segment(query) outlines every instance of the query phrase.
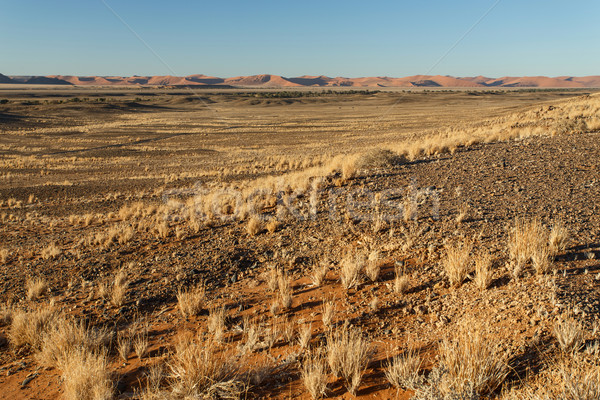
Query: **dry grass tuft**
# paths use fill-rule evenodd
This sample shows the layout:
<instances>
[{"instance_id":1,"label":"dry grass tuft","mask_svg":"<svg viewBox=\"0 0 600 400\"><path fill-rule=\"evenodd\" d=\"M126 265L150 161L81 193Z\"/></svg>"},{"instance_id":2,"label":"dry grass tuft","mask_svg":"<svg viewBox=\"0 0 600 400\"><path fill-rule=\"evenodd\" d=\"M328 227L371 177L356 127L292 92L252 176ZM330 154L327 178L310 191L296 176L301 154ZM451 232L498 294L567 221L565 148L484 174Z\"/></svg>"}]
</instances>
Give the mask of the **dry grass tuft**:
<instances>
[{"instance_id":1,"label":"dry grass tuft","mask_svg":"<svg viewBox=\"0 0 600 400\"><path fill-rule=\"evenodd\" d=\"M518 278L521 274L527 262L531 261L534 268L538 274L544 274L550 271L552 267L550 260L551 255L550 250L548 233L542 225L539 219L535 218L528 221L516 218L514 226L509 233L509 240L508 244L509 250L509 254L513 267L512 274L514 278Z\"/></svg>"},{"instance_id":2,"label":"dry grass tuft","mask_svg":"<svg viewBox=\"0 0 600 400\"><path fill-rule=\"evenodd\" d=\"M148 326L143 326L135 335L133 339L133 345L134 351L140 361L145 356L148 348Z\"/></svg>"},{"instance_id":3,"label":"dry grass tuft","mask_svg":"<svg viewBox=\"0 0 600 400\"><path fill-rule=\"evenodd\" d=\"M37 299L43 295L48 291L48 284L44 278L35 278L26 281L27 296L28 300L32 301Z\"/></svg>"},{"instance_id":4,"label":"dry grass tuft","mask_svg":"<svg viewBox=\"0 0 600 400\"><path fill-rule=\"evenodd\" d=\"M317 287L321 286L324 281L329 268L328 267L325 263L314 263L312 271L310 277L312 284L316 287Z\"/></svg>"},{"instance_id":5,"label":"dry grass tuft","mask_svg":"<svg viewBox=\"0 0 600 400\"><path fill-rule=\"evenodd\" d=\"M12 304L10 303L2 303L4 304L0 304L0 326L3 326L8 325L12 322L13 314L15 310Z\"/></svg>"},{"instance_id":6,"label":"dry grass tuft","mask_svg":"<svg viewBox=\"0 0 600 400\"><path fill-rule=\"evenodd\" d=\"M129 332L123 332L119 334L117 341L117 350L119 355L124 362L126 362L132 349L132 340Z\"/></svg>"},{"instance_id":7,"label":"dry grass tuft","mask_svg":"<svg viewBox=\"0 0 600 400\"><path fill-rule=\"evenodd\" d=\"M215 342L211 341L205 341L198 339L181 338L175 345L175 351L168 364L171 374L173 393L176 398L211 398L236 399L240 397L244 390L244 386L234 365L233 360L229 355L217 349Z\"/></svg>"},{"instance_id":8,"label":"dry grass tuft","mask_svg":"<svg viewBox=\"0 0 600 400\"><path fill-rule=\"evenodd\" d=\"M17 348L28 346L34 349L39 349L43 340L43 336L52 326L54 319L56 319L56 314L54 310L50 308L38 308L37 310L31 311L15 310L12 314L12 320L8 336L10 342Z\"/></svg>"},{"instance_id":9,"label":"dry grass tuft","mask_svg":"<svg viewBox=\"0 0 600 400\"><path fill-rule=\"evenodd\" d=\"M322 320L323 324L327 329L331 328L335 311L334 301L332 300L328 300L323 303L322 310Z\"/></svg>"},{"instance_id":10,"label":"dry grass tuft","mask_svg":"<svg viewBox=\"0 0 600 400\"><path fill-rule=\"evenodd\" d=\"M416 390L422 386L424 382L424 376L420 374L423 362L418 353L414 349L406 351L404 354L394 356L393 358L388 360L384 372L387 379L396 389L403 389Z\"/></svg>"},{"instance_id":11,"label":"dry grass tuft","mask_svg":"<svg viewBox=\"0 0 600 400\"><path fill-rule=\"evenodd\" d=\"M279 280L279 274L280 274L279 270L276 265L271 265L268 272L267 279L267 284L271 292L274 293L278 290Z\"/></svg>"},{"instance_id":12,"label":"dry grass tuft","mask_svg":"<svg viewBox=\"0 0 600 400\"><path fill-rule=\"evenodd\" d=\"M550 254L553 256L563 251L567 248L569 240L569 233L562 221L558 221L554 223L554 224L550 232L549 239Z\"/></svg>"},{"instance_id":13,"label":"dry grass tuft","mask_svg":"<svg viewBox=\"0 0 600 400\"><path fill-rule=\"evenodd\" d=\"M327 336L327 360L333 374L344 379L347 390L353 395L355 395L359 387L370 357L370 346L367 340L363 337L362 332L358 329L349 328L345 325L341 328L332 332L330 331Z\"/></svg>"},{"instance_id":14,"label":"dry grass tuft","mask_svg":"<svg viewBox=\"0 0 600 400\"><path fill-rule=\"evenodd\" d=\"M266 225L266 228L269 233L273 233L277 231L280 227L280 226L279 222L275 219L271 219Z\"/></svg>"},{"instance_id":15,"label":"dry grass tuft","mask_svg":"<svg viewBox=\"0 0 600 400\"><path fill-rule=\"evenodd\" d=\"M53 320L51 326L42 336L42 340L39 351L36 355L36 359L43 365L48 367L52 367L60 365L66 362L65 358L70 356L74 352L80 350L93 353L99 352L110 339L110 335L106 329L96 330L85 326L84 322L71 321L73 320L61 317Z\"/></svg>"},{"instance_id":16,"label":"dry grass tuft","mask_svg":"<svg viewBox=\"0 0 600 400\"><path fill-rule=\"evenodd\" d=\"M4 248L2 249L0 249L0 263L5 264L6 264L9 259L9 250Z\"/></svg>"},{"instance_id":17,"label":"dry grass tuft","mask_svg":"<svg viewBox=\"0 0 600 400\"><path fill-rule=\"evenodd\" d=\"M255 217L252 217L248 222L246 229L248 234L254 236L260 233L263 229L263 224L261 220Z\"/></svg>"},{"instance_id":18,"label":"dry grass tuft","mask_svg":"<svg viewBox=\"0 0 600 400\"><path fill-rule=\"evenodd\" d=\"M379 278L381 268L380 261L380 254L378 251L374 251L369 254L365 269L365 274L372 282L376 282Z\"/></svg>"},{"instance_id":19,"label":"dry grass tuft","mask_svg":"<svg viewBox=\"0 0 600 400\"><path fill-rule=\"evenodd\" d=\"M490 285L492 281L492 268L493 260L491 255L487 252L481 252L475 260L475 275L474 282L477 287L481 290L486 290Z\"/></svg>"},{"instance_id":20,"label":"dry grass tuft","mask_svg":"<svg viewBox=\"0 0 600 400\"><path fill-rule=\"evenodd\" d=\"M278 277L279 299L279 304L285 309L290 309L292 305L293 300L292 295L292 291L290 281L286 274L282 273Z\"/></svg>"},{"instance_id":21,"label":"dry grass tuft","mask_svg":"<svg viewBox=\"0 0 600 400\"><path fill-rule=\"evenodd\" d=\"M439 351L439 355L442 368L445 372L440 385L440 390L447 395L453 393L458 394L473 393L482 396L492 393L502 384L509 371L507 360L509 356L502 349L500 343L495 341L484 329L484 322L468 321L459 326L452 338L447 338L442 341Z\"/></svg>"},{"instance_id":22,"label":"dry grass tuft","mask_svg":"<svg viewBox=\"0 0 600 400\"><path fill-rule=\"evenodd\" d=\"M312 337L312 324L304 324L299 330L298 339L298 343L301 349L303 350L307 348Z\"/></svg>"},{"instance_id":23,"label":"dry grass tuft","mask_svg":"<svg viewBox=\"0 0 600 400\"><path fill-rule=\"evenodd\" d=\"M47 247L42 250L41 255L44 260L51 259L58 257L61 253L60 247L59 249L56 245L57 244L52 243Z\"/></svg>"},{"instance_id":24,"label":"dry grass tuft","mask_svg":"<svg viewBox=\"0 0 600 400\"><path fill-rule=\"evenodd\" d=\"M357 287L360 283L360 274L364 266L364 260L362 256L358 255L348 255L342 262L340 273L340 280L343 288L347 290L351 288Z\"/></svg>"},{"instance_id":25,"label":"dry grass tuft","mask_svg":"<svg viewBox=\"0 0 600 400\"><path fill-rule=\"evenodd\" d=\"M196 315L202 310L202 306L205 299L205 289L204 285L200 285L196 287L188 290L179 290L177 296L178 303L178 307L180 311L184 318Z\"/></svg>"},{"instance_id":26,"label":"dry grass tuft","mask_svg":"<svg viewBox=\"0 0 600 400\"><path fill-rule=\"evenodd\" d=\"M460 224L466 220L468 216L469 210L470 209L468 203L464 202L459 206L458 211L456 218L456 222Z\"/></svg>"},{"instance_id":27,"label":"dry grass tuft","mask_svg":"<svg viewBox=\"0 0 600 400\"><path fill-rule=\"evenodd\" d=\"M302 363L301 370L301 377L304 385L313 399L321 399L327 394L327 381L326 360L322 350L318 350L306 355Z\"/></svg>"},{"instance_id":28,"label":"dry grass tuft","mask_svg":"<svg viewBox=\"0 0 600 400\"><path fill-rule=\"evenodd\" d=\"M553 327L553 333L559 344L562 351L566 353L572 353L580 350L584 344L584 332L581 324L572 318L559 318L555 323Z\"/></svg>"},{"instance_id":29,"label":"dry grass tuft","mask_svg":"<svg viewBox=\"0 0 600 400\"><path fill-rule=\"evenodd\" d=\"M111 300L112 304L118 307L122 306L125 300L128 284L126 272L123 270L119 270L115 276L111 293Z\"/></svg>"},{"instance_id":30,"label":"dry grass tuft","mask_svg":"<svg viewBox=\"0 0 600 400\"><path fill-rule=\"evenodd\" d=\"M62 372L62 376L64 383L64 398L67 400L108 400L113 398L113 386L111 376L108 370L108 361L105 352L91 352L84 349L74 349L68 355L61 359L58 367Z\"/></svg>"},{"instance_id":31,"label":"dry grass tuft","mask_svg":"<svg viewBox=\"0 0 600 400\"><path fill-rule=\"evenodd\" d=\"M208 326L208 330L213 336L214 340L218 342L222 340L224 334L226 329L225 320L226 315L226 311L224 305L219 307L211 307L209 311Z\"/></svg>"},{"instance_id":32,"label":"dry grass tuft","mask_svg":"<svg viewBox=\"0 0 600 400\"><path fill-rule=\"evenodd\" d=\"M403 271L399 266L396 266L395 271L395 276L393 288L394 292L398 294L403 294L407 292L409 287L409 278Z\"/></svg>"},{"instance_id":33,"label":"dry grass tuft","mask_svg":"<svg viewBox=\"0 0 600 400\"><path fill-rule=\"evenodd\" d=\"M469 240L461 244L449 245L446 250L446 257L444 261L444 270L450 282L450 284L457 287L460 286L467 277L470 271L471 265L470 260L470 256L472 248L472 244Z\"/></svg>"}]
</instances>

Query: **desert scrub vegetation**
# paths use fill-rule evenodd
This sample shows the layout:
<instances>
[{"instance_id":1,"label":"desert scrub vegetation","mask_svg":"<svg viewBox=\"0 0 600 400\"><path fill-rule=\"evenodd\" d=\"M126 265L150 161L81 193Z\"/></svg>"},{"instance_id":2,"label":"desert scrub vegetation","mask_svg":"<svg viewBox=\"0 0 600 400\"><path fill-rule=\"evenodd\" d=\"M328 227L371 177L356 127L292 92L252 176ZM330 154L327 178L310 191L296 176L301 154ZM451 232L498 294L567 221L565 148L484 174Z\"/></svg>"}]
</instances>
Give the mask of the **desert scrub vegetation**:
<instances>
[{"instance_id":1,"label":"desert scrub vegetation","mask_svg":"<svg viewBox=\"0 0 600 400\"><path fill-rule=\"evenodd\" d=\"M306 354L301 365L301 378L305 387L313 399L317 400L323 398L327 393L327 385L328 381L327 370L327 362L322 348L317 350L314 350Z\"/></svg>"},{"instance_id":2,"label":"desert scrub vegetation","mask_svg":"<svg viewBox=\"0 0 600 400\"><path fill-rule=\"evenodd\" d=\"M64 398L67 400L109 400L113 398L113 383L111 374L108 369L108 361L105 352L90 352L83 349L79 349L75 348L65 357L58 362L58 367L61 371L64 389Z\"/></svg>"},{"instance_id":3,"label":"desert scrub vegetation","mask_svg":"<svg viewBox=\"0 0 600 400\"><path fill-rule=\"evenodd\" d=\"M126 298L127 289L129 284L127 280L127 275L125 270L119 270L115 275L112 287L111 296L111 300L112 304L118 307L122 306Z\"/></svg>"},{"instance_id":4,"label":"desert scrub vegetation","mask_svg":"<svg viewBox=\"0 0 600 400\"><path fill-rule=\"evenodd\" d=\"M340 274L340 281L344 289L349 289L357 287L361 282L361 273L364 267L365 263L365 259L363 255L359 254L349 254L343 259L341 263Z\"/></svg>"},{"instance_id":5,"label":"desert scrub vegetation","mask_svg":"<svg viewBox=\"0 0 600 400\"><path fill-rule=\"evenodd\" d=\"M554 256L553 251L557 251L559 245L561 247L566 240L566 230L558 223L555 232L556 236L550 241L549 233L543 226L538 218L527 220L517 218L509 233L508 246L510 259L512 264L512 274L514 278L520 277L527 263L530 262L537 274L544 274L550 272L552 267L551 257Z\"/></svg>"},{"instance_id":6,"label":"desert scrub vegetation","mask_svg":"<svg viewBox=\"0 0 600 400\"><path fill-rule=\"evenodd\" d=\"M347 389L352 395L356 395L358 389L370 358L370 344L358 328L349 328L346 324L335 330L327 332L327 360L330 368L334 376L343 378Z\"/></svg>"},{"instance_id":7,"label":"desert scrub vegetation","mask_svg":"<svg viewBox=\"0 0 600 400\"><path fill-rule=\"evenodd\" d=\"M37 277L39 278L34 278L26 281L27 299L31 301L37 299L46 293L49 289L48 284L44 278Z\"/></svg>"},{"instance_id":8,"label":"desert scrub vegetation","mask_svg":"<svg viewBox=\"0 0 600 400\"><path fill-rule=\"evenodd\" d=\"M405 272L405 268L403 262L402 265L395 265L395 276L393 286L393 291L398 294L405 294L408 290L410 285L410 281L409 277Z\"/></svg>"},{"instance_id":9,"label":"desert scrub vegetation","mask_svg":"<svg viewBox=\"0 0 600 400\"><path fill-rule=\"evenodd\" d=\"M27 311L20 309L15 309L12 313L12 320L8 334L8 338L11 344L17 348L27 346L34 350L40 348L43 339L43 335L53 326L53 322L57 317L56 311L48 307L40 307L31 311Z\"/></svg>"},{"instance_id":10,"label":"desert scrub vegetation","mask_svg":"<svg viewBox=\"0 0 600 400\"><path fill-rule=\"evenodd\" d=\"M45 260L52 259L57 257L61 254L61 250L60 248L56 246L57 245L53 243L44 248L41 252L41 257Z\"/></svg>"},{"instance_id":11,"label":"desert scrub vegetation","mask_svg":"<svg viewBox=\"0 0 600 400\"><path fill-rule=\"evenodd\" d=\"M56 318L51 322L51 326L47 331L42 334L40 349L35 356L39 363L45 366L50 367L58 366L64 363L68 357L76 351L83 351L91 353L101 352L111 339L111 335L107 329L94 329L87 326L82 322L62 316Z\"/></svg>"},{"instance_id":12,"label":"desert scrub vegetation","mask_svg":"<svg viewBox=\"0 0 600 400\"><path fill-rule=\"evenodd\" d=\"M205 286L201 284L193 288L187 289L179 289L177 296L178 308L184 318L187 318L198 314L202 309L203 304L205 300Z\"/></svg>"},{"instance_id":13,"label":"desert scrub vegetation","mask_svg":"<svg viewBox=\"0 0 600 400\"><path fill-rule=\"evenodd\" d=\"M0 263L5 264L6 264L9 259L9 250L5 248L1 248L3 249L0 249Z\"/></svg>"},{"instance_id":14,"label":"desert scrub vegetation","mask_svg":"<svg viewBox=\"0 0 600 400\"><path fill-rule=\"evenodd\" d=\"M173 354L167 363L172 381L172 394L177 398L217 398L236 399L241 396L245 388L241 374L235 363L235 357L218 348L218 344L210 339L204 339L200 337L183 337L176 342Z\"/></svg>"},{"instance_id":15,"label":"desert scrub vegetation","mask_svg":"<svg viewBox=\"0 0 600 400\"><path fill-rule=\"evenodd\" d=\"M564 316L558 319L554 324L552 331L562 351L566 353L572 353L580 350L584 344L584 331L582 325L572 317Z\"/></svg>"},{"instance_id":16,"label":"desert scrub vegetation","mask_svg":"<svg viewBox=\"0 0 600 400\"><path fill-rule=\"evenodd\" d=\"M481 251L475 258L475 275L474 282L477 287L481 290L488 289L492 282L492 271L493 259L490 253L485 251Z\"/></svg>"},{"instance_id":17,"label":"desert scrub vegetation","mask_svg":"<svg viewBox=\"0 0 600 400\"><path fill-rule=\"evenodd\" d=\"M313 286L318 287L322 285L325 280L329 268L326 262L319 263L313 263L312 271L309 277Z\"/></svg>"},{"instance_id":18,"label":"desert scrub vegetation","mask_svg":"<svg viewBox=\"0 0 600 400\"><path fill-rule=\"evenodd\" d=\"M414 348L413 348L391 358L388 357L384 370L385 376L391 385L397 389L407 389L415 391L419 389L424 384L424 377L421 373L423 362L420 356Z\"/></svg>"},{"instance_id":19,"label":"desert scrub vegetation","mask_svg":"<svg viewBox=\"0 0 600 400\"><path fill-rule=\"evenodd\" d=\"M467 277L471 270L471 253L473 246L471 241L468 240L461 243L451 244L446 247L446 255L444 261L444 270L451 285L457 287L461 285Z\"/></svg>"},{"instance_id":20,"label":"desert scrub vegetation","mask_svg":"<svg viewBox=\"0 0 600 400\"><path fill-rule=\"evenodd\" d=\"M482 321L463 321L451 336L444 339L441 343L439 349L439 357L440 363L430 375L428 387L424 386L421 391L436 392L444 398L477 398L491 394L502 384L510 371L508 363L509 355L502 347L502 343L496 339L487 331Z\"/></svg>"}]
</instances>

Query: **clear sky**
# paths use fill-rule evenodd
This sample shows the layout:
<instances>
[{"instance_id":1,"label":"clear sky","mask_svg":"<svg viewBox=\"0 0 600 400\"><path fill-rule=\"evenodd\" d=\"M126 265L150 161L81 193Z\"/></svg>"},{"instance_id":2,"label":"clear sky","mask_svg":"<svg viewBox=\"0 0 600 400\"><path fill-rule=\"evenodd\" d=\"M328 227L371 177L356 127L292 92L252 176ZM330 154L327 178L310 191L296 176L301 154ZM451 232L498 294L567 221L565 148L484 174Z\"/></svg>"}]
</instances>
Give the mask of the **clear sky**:
<instances>
[{"instance_id":1,"label":"clear sky","mask_svg":"<svg viewBox=\"0 0 600 400\"><path fill-rule=\"evenodd\" d=\"M364 76L404 76L424 73L459 76L485 75L490 77L532 75L600 75L600 0L502 0L438 63L441 58L498 0L417 0L409 1L301 0L224 0L212 1L104 0L154 51L149 50L109 9L101 0L0 0L0 74L15 75L185 75L199 73L224 77L265 73L287 76L319 75L355 77Z\"/></svg>"}]
</instances>

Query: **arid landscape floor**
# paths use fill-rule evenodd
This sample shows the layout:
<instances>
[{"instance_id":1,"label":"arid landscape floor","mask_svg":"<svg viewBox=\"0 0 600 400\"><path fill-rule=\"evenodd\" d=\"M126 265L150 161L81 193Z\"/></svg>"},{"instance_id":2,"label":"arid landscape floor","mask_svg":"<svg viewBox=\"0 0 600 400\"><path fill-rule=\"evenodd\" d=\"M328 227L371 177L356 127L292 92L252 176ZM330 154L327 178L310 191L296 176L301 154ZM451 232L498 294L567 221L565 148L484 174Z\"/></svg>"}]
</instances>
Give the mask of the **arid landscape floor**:
<instances>
[{"instance_id":1,"label":"arid landscape floor","mask_svg":"<svg viewBox=\"0 0 600 400\"><path fill-rule=\"evenodd\" d=\"M87 330L102 330L107 340L92 353L103 356L112 394L80 398L231 398L311 399L305 377L309 362L324 367L324 397L378 399L523 398L555 379L554 395L565 385L554 367L597 355L600 336L600 151L597 95L557 91L485 92L345 93L289 94L276 99L260 93L210 93L195 101L194 96L127 91L99 94L90 89L85 93L0 91L8 101L0 106L0 300L0 397L8 399L54 399L73 394L59 356L46 358L44 348L57 324L82 324ZM566 120L585 121L587 128L569 123L565 132L538 131L517 137L470 141L434 150L404 154L393 147L399 142L416 143L449 127L473 124L529 110L544 118L570 99L591 105ZM348 375L359 382L354 385L331 365L332 342L351 331L367 342L364 360ZM194 361L226 364L220 379L235 389L206 384L206 391L187 388L191 366L183 362L182 343L200 347ZM449 347L465 345L486 339L476 357L497 356L499 382L478 376L495 374L494 367L475 367L476 373L454 371ZM392 385L388 377L392 358L405 353L419 358L411 384ZM536 228L537 236L518 250L519 226ZM588 359L576 361L588 378L598 376L598 366ZM200 298L192 311L184 311L183 298L196 290ZM18 316L35 328L34 337L21 338ZM565 343L559 331L569 321L575 337ZM34 318L44 310L53 314L43 323ZM346 350L359 352L360 345L349 340ZM305 177L310 168L326 172ZM561 226L566 233L552 246ZM326 168L338 156L339 167Z\"/></svg>"}]
</instances>

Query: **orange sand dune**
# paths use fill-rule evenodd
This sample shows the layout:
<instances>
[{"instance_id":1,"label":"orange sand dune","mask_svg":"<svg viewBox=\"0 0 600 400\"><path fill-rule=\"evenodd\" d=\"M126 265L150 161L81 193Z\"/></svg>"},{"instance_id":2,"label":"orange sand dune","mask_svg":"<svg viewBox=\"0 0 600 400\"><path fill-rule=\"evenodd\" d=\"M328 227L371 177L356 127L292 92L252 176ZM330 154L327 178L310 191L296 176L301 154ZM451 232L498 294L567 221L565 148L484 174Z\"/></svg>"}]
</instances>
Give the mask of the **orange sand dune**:
<instances>
[{"instance_id":1,"label":"orange sand dune","mask_svg":"<svg viewBox=\"0 0 600 400\"><path fill-rule=\"evenodd\" d=\"M250 86L280 86L284 87L293 86L303 86L301 85L290 81L280 76L275 75L263 74L264 75L244 76L229 78L224 79L224 83L231 85Z\"/></svg>"},{"instance_id":2,"label":"orange sand dune","mask_svg":"<svg viewBox=\"0 0 600 400\"><path fill-rule=\"evenodd\" d=\"M122 85L180 86L195 85L199 86L206 85L248 86L267 87L427 87L491 87L576 88L587 88L600 87L600 76L575 77L571 76L548 77L542 76L489 78L484 76L468 77L458 77L435 75L417 75L397 78L385 76L352 78L344 77L312 76L306 75L290 78L268 74L223 78L198 74L181 77L168 75L164 76L132 76L128 77L114 76L80 76L58 75L23 77L16 76L12 77L0 74L0 83L59 84L87 86Z\"/></svg>"}]
</instances>

